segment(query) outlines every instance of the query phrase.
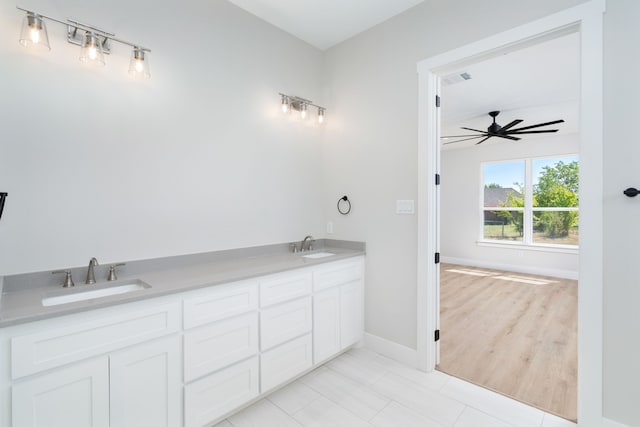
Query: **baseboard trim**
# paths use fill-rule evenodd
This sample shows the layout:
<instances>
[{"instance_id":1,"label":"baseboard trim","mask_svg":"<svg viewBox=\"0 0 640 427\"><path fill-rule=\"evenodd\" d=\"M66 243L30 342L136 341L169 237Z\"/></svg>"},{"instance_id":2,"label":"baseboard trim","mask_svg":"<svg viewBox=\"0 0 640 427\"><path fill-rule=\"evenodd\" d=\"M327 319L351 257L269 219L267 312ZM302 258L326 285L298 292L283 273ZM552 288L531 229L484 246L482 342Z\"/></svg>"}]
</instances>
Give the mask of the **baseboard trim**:
<instances>
[{"instance_id":1,"label":"baseboard trim","mask_svg":"<svg viewBox=\"0 0 640 427\"><path fill-rule=\"evenodd\" d=\"M603 418L603 427L629 427L624 424L619 423L615 421L605 418Z\"/></svg>"},{"instance_id":2,"label":"baseboard trim","mask_svg":"<svg viewBox=\"0 0 640 427\"><path fill-rule=\"evenodd\" d=\"M418 354L416 350L375 335L368 333L364 333L364 347L375 352L406 365L417 368L418 366Z\"/></svg>"},{"instance_id":3,"label":"baseboard trim","mask_svg":"<svg viewBox=\"0 0 640 427\"><path fill-rule=\"evenodd\" d=\"M578 272L569 270L553 269L534 266L526 266L502 263L489 262L461 258L449 257L441 257L441 262L446 263L455 264L473 267L486 268L501 270L526 274L531 274L554 277L574 280L578 280Z\"/></svg>"}]
</instances>

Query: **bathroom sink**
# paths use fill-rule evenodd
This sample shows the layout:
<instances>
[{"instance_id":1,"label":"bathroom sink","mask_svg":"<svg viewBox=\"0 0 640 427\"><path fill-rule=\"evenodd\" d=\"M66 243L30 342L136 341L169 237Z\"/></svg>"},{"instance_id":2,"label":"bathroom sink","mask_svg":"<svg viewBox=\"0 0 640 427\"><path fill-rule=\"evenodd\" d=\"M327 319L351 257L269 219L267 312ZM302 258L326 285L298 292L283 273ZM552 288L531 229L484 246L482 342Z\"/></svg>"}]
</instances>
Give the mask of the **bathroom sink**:
<instances>
[{"instance_id":1,"label":"bathroom sink","mask_svg":"<svg viewBox=\"0 0 640 427\"><path fill-rule=\"evenodd\" d=\"M302 255L303 258L306 258L315 259L327 257L335 255L335 254L328 252L314 252L316 253L305 254L307 255Z\"/></svg>"},{"instance_id":2,"label":"bathroom sink","mask_svg":"<svg viewBox=\"0 0 640 427\"><path fill-rule=\"evenodd\" d=\"M138 279L131 279L129 280L122 280L115 282L97 285L81 285L71 289L66 289L49 293L42 298L42 306L53 306L82 301L97 299L105 297L133 292L151 288L152 286Z\"/></svg>"}]
</instances>

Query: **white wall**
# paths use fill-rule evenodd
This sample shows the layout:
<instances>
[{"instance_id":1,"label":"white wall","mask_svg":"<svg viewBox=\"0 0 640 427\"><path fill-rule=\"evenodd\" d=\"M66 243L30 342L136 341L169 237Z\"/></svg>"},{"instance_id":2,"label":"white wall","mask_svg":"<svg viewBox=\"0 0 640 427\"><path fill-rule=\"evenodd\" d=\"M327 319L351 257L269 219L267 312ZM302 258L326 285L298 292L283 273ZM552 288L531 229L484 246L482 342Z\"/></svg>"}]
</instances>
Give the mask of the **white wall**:
<instances>
[{"instance_id":1,"label":"white wall","mask_svg":"<svg viewBox=\"0 0 640 427\"><path fill-rule=\"evenodd\" d=\"M399 199L417 199L417 106L418 88L416 64L421 60L580 3L579 0L551 0L519 2L516 8L509 0L473 1L428 1L327 51L326 58L326 91L332 113L324 147L325 181L325 206L327 218L335 222L335 238L362 240L367 241L367 263L366 326L367 332L411 348L416 348L416 273L417 223L416 216L395 215L395 201ZM339 215L335 207L337 199L346 193L353 202L353 213L345 217Z\"/></svg>"},{"instance_id":2,"label":"white wall","mask_svg":"<svg viewBox=\"0 0 640 427\"><path fill-rule=\"evenodd\" d=\"M640 121L640 86L637 81L640 70L640 52L638 48L640 13L640 2L633 0L608 0L604 24L604 201L604 410L607 417L630 426L640 426L640 413L638 407L640 400L640 309L640 274L638 270L640 254L640 201L638 197L631 199L622 195L622 191L629 187L640 188L640 140L633 129Z\"/></svg>"},{"instance_id":3,"label":"white wall","mask_svg":"<svg viewBox=\"0 0 640 427\"><path fill-rule=\"evenodd\" d=\"M523 143L499 143L460 149L451 149L443 151L441 157L441 250L443 261L495 268L502 268L514 271L553 275L569 278L577 278L578 270L578 253L565 253L509 247L495 247L479 246L477 242L480 234L481 162L498 161L556 155L573 154L578 152L579 138L577 134L568 134L539 139L531 139Z\"/></svg>"},{"instance_id":4,"label":"white wall","mask_svg":"<svg viewBox=\"0 0 640 427\"><path fill-rule=\"evenodd\" d=\"M38 56L17 44L23 15L12 2L0 2L0 190L9 193L0 227L0 275L82 265L94 255L103 263L300 240L306 234L323 237L324 227L321 195L321 128L287 119L280 112L278 91L306 97L320 102L322 52L222 0L163 1L159 3L117 0L102 4L64 0L30 0L19 5L63 19L69 17L109 30L122 38L150 47L151 80L142 83L129 80L127 71L130 49L116 44L103 69L87 69L78 62L79 47L66 43L64 26L48 22L52 51Z\"/></svg>"}]
</instances>

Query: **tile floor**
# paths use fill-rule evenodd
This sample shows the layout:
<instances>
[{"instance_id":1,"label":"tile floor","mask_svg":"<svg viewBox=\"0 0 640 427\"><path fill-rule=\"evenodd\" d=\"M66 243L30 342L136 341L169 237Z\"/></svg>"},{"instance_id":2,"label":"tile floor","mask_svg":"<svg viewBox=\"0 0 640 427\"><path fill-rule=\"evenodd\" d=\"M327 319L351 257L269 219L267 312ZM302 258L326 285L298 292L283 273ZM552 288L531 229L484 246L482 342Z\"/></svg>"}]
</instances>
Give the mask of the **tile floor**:
<instances>
[{"instance_id":1,"label":"tile floor","mask_svg":"<svg viewBox=\"0 0 640 427\"><path fill-rule=\"evenodd\" d=\"M220 423L215 427L443 427L576 427L573 423L437 371L429 374L421 372L365 349L353 349Z\"/></svg>"}]
</instances>

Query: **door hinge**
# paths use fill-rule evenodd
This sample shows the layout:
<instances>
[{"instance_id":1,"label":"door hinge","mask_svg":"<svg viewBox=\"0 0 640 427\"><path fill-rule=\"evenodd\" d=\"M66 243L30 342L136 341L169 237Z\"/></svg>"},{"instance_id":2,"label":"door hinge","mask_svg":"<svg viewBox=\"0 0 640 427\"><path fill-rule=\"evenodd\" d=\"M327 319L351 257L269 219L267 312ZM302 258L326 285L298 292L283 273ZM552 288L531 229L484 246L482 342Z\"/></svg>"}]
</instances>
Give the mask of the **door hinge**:
<instances>
[{"instance_id":1,"label":"door hinge","mask_svg":"<svg viewBox=\"0 0 640 427\"><path fill-rule=\"evenodd\" d=\"M435 264L439 264L440 262L440 254L441 253L437 252L435 254Z\"/></svg>"},{"instance_id":2,"label":"door hinge","mask_svg":"<svg viewBox=\"0 0 640 427\"><path fill-rule=\"evenodd\" d=\"M434 336L434 340L435 342L439 341L440 337L440 330L438 329L439 330L435 330Z\"/></svg>"},{"instance_id":3,"label":"door hinge","mask_svg":"<svg viewBox=\"0 0 640 427\"><path fill-rule=\"evenodd\" d=\"M435 185L440 185L440 174L435 174Z\"/></svg>"},{"instance_id":4,"label":"door hinge","mask_svg":"<svg viewBox=\"0 0 640 427\"><path fill-rule=\"evenodd\" d=\"M440 107L441 101L441 100L439 95L436 95L435 103L436 107Z\"/></svg>"}]
</instances>

